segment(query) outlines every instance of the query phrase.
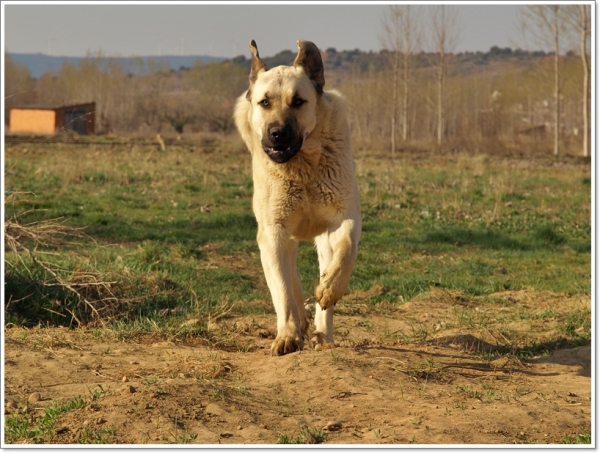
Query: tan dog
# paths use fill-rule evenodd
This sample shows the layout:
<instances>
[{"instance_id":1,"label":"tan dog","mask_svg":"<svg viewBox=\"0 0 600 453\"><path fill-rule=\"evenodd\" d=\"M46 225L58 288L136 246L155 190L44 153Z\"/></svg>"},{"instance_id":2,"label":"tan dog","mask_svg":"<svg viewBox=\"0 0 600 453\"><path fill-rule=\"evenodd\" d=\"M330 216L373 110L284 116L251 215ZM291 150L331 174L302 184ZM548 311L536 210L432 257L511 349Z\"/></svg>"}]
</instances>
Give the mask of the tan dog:
<instances>
[{"instance_id":1,"label":"tan dog","mask_svg":"<svg viewBox=\"0 0 600 453\"><path fill-rule=\"evenodd\" d=\"M260 250L263 269L277 315L277 336L272 346L272 353L280 355L302 349L309 324L309 314L305 307L299 272L296 265L298 241L313 239L317 248L320 272L320 282L315 292L316 299L315 330L311 336L318 349L334 347L333 330L334 306L347 290L351 272L355 263L361 231L360 203L344 100L337 91L324 91L324 68L319 50L312 42L298 41L298 54L292 66L280 66L268 70L259 56L256 44L252 39L250 46L253 57L248 91L238 98L234 115L236 125L251 154L254 186L253 208L258 224L257 240Z\"/></svg>"}]
</instances>

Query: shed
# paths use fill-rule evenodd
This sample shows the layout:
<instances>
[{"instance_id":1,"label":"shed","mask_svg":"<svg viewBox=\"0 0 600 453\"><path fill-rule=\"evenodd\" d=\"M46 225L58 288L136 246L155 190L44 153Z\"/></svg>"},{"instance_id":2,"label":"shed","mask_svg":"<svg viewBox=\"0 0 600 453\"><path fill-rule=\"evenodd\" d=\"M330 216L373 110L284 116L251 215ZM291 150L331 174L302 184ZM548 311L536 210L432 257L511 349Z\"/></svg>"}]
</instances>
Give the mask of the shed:
<instances>
[{"instance_id":1,"label":"shed","mask_svg":"<svg viewBox=\"0 0 600 453\"><path fill-rule=\"evenodd\" d=\"M79 104L55 107L51 106L35 105L20 107L14 107L10 109L10 113L9 128L11 133L53 134L63 131L72 131L84 135L95 135L95 102Z\"/></svg>"}]
</instances>

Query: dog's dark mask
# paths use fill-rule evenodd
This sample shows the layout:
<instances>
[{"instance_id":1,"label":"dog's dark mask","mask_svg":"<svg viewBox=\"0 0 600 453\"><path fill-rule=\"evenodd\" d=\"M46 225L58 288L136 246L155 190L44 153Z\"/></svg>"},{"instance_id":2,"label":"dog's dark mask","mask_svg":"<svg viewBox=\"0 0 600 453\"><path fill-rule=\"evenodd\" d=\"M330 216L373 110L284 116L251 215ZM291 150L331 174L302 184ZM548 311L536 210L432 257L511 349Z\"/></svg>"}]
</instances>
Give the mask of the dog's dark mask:
<instances>
[{"instance_id":1,"label":"dog's dark mask","mask_svg":"<svg viewBox=\"0 0 600 453\"><path fill-rule=\"evenodd\" d=\"M302 135L297 133L292 125L288 123L282 125L276 124L270 126L263 137L262 142L263 149L270 159L277 163L286 163L300 151L303 143Z\"/></svg>"}]
</instances>

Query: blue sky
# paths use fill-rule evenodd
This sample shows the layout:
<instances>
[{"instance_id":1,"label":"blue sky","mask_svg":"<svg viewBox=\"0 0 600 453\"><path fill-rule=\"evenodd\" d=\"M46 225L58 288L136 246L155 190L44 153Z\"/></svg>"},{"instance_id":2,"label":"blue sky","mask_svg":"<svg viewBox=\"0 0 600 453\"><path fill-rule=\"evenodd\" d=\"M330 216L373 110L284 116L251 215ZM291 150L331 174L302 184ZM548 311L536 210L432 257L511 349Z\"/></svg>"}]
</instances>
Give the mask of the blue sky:
<instances>
[{"instance_id":1,"label":"blue sky","mask_svg":"<svg viewBox=\"0 0 600 453\"><path fill-rule=\"evenodd\" d=\"M21 53L42 53L65 56L83 56L88 52L101 51L108 56L201 55L228 57L243 54L249 57L248 42L256 38L262 56L270 56L284 49L295 50L296 39L312 40L322 49L333 47L339 50L354 49L379 51L382 47L380 39L382 19L390 4L243 4L167 3L128 4L90 3L34 4L3 2L3 18L4 48L10 52ZM455 51L487 51L491 46L531 48L523 42L519 32L518 15L519 4L495 3L452 4L456 11L461 38ZM414 8L423 14L422 30L427 33L427 17L432 8L431 4L413 2Z\"/></svg>"}]
</instances>

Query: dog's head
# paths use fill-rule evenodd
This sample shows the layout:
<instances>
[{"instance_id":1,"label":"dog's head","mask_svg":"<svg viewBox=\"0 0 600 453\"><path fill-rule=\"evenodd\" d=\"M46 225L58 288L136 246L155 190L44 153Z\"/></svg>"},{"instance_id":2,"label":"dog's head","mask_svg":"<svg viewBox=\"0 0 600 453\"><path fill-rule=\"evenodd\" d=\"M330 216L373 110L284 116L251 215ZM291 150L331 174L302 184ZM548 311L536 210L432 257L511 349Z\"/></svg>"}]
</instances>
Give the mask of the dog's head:
<instances>
[{"instance_id":1,"label":"dog's head","mask_svg":"<svg viewBox=\"0 0 600 453\"><path fill-rule=\"evenodd\" d=\"M279 66L269 70L259 56L255 41L249 42L252 55L252 64L249 78L250 82L246 97L252 106L251 127L261 141L263 149L270 159L277 163L286 163L299 152L305 139L315 127L317 120L317 104L325 83L323 63L318 49L314 43L307 41L297 41L298 53L292 66Z\"/></svg>"}]
</instances>

